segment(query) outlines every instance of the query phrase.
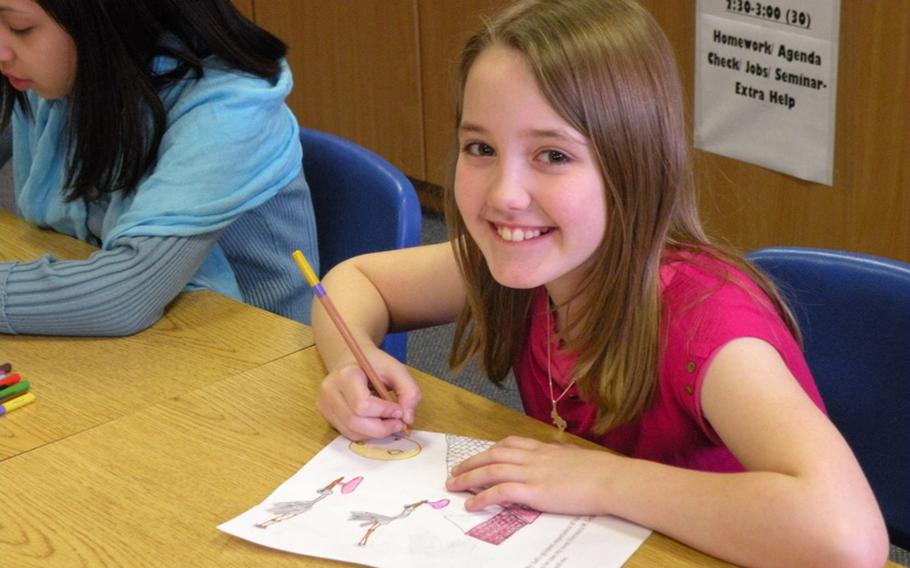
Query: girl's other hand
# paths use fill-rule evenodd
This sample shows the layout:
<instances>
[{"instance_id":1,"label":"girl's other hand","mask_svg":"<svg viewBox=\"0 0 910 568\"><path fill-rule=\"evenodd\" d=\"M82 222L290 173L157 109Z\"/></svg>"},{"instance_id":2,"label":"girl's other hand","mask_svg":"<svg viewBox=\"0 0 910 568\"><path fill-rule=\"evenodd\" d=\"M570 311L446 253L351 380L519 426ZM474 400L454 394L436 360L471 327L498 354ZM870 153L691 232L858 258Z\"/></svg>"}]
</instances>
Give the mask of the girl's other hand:
<instances>
[{"instance_id":1,"label":"girl's other hand","mask_svg":"<svg viewBox=\"0 0 910 568\"><path fill-rule=\"evenodd\" d=\"M364 346L364 352L387 388L397 394L398 402L384 400L371 390L369 380L365 373L356 363L343 365L329 373L323 381L317 400L317 409L342 435L353 441L382 438L403 430L405 424L413 424L416 407L421 397L420 389L404 365L391 356L375 347Z\"/></svg>"},{"instance_id":2,"label":"girl's other hand","mask_svg":"<svg viewBox=\"0 0 910 568\"><path fill-rule=\"evenodd\" d=\"M601 497L613 460L620 459L604 451L582 449L571 444L548 443L522 437L508 437L487 450L467 459L452 470L452 476L446 483L446 488L451 491L478 490L477 494L465 502L467 511L478 511L493 505L521 504L543 512L579 515L608 513Z\"/></svg>"}]
</instances>

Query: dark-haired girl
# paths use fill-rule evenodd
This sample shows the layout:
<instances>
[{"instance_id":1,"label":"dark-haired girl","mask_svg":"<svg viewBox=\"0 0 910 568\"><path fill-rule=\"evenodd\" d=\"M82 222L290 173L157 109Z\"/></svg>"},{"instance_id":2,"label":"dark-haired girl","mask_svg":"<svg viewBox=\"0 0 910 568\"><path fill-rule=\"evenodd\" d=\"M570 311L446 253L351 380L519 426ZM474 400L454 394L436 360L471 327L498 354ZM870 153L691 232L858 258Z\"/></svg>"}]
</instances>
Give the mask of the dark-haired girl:
<instances>
[{"instance_id":1,"label":"dark-haired girl","mask_svg":"<svg viewBox=\"0 0 910 568\"><path fill-rule=\"evenodd\" d=\"M303 281L295 276L288 252L302 246L308 258L318 258L311 198L301 168L297 122L284 102L293 82L285 61L286 45L239 14L229 0L0 0L0 128L10 131L17 213L28 221L94 244L102 249L83 261L58 261L48 256L29 262L0 263L0 333L71 335L125 335L151 326L180 290L206 288L298 320L309 321L310 296Z\"/></svg>"}]
</instances>

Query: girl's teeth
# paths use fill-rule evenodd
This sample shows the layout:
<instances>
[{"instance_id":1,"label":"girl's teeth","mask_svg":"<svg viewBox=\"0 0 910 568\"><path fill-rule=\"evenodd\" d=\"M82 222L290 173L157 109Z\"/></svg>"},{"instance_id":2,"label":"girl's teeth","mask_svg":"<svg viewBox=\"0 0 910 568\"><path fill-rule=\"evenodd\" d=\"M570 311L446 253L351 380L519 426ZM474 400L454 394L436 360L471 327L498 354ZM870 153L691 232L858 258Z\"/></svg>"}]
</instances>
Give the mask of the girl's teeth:
<instances>
[{"instance_id":1,"label":"girl's teeth","mask_svg":"<svg viewBox=\"0 0 910 568\"><path fill-rule=\"evenodd\" d=\"M519 242L540 236L541 231L536 229L532 230L533 229L524 230L519 228L513 229L503 227L498 229L499 235L505 240L515 242Z\"/></svg>"}]
</instances>

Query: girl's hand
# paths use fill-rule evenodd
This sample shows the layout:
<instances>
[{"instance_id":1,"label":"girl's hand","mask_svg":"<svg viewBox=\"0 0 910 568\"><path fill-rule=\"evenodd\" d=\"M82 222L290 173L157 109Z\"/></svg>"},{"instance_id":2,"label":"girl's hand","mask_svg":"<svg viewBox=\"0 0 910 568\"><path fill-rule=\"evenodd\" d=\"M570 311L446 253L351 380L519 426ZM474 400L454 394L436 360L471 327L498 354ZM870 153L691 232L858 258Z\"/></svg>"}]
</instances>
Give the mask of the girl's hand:
<instances>
[{"instance_id":1,"label":"girl's hand","mask_svg":"<svg viewBox=\"0 0 910 568\"><path fill-rule=\"evenodd\" d=\"M522 504L543 512L583 515L587 514L598 515L609 513L603 497L613 461L620 458L603 451L587 450L568 444L546 443L527 438L509 437L480 453L464 461L453 469L452 476L446 483L446 488L451 491L480 490L475 496L466 501L467 511L479 511L491 505Z\"/></svg>"},{"instance_id":2,"label":"girl's hand","mask_svg":"<svg viewBox=\"0 0 910 568\"><path fill-rule=\"evenodd\" d=\"M364 352L387 388L397 394L398 402L386 401L370 390L368 378L362 369L355 364L344 365L333 371L323 380L317 402L317 409L342 435L353 441L382 438L402 430L406 424L413 423L416 408L422 393L404 365L378 348L364 345Z\"/></svg>"}]
</instances>

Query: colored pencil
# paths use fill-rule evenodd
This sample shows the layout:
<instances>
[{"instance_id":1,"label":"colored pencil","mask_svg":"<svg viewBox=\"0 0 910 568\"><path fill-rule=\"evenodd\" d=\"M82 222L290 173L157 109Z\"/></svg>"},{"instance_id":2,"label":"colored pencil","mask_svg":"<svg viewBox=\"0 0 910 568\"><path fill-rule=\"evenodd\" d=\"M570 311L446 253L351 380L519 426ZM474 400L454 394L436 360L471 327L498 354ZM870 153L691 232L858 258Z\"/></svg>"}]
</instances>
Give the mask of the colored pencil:
<instances>
[{"instance_id":1,"label":"colored pencil","mask_svg":"<svg viewBox=\"0 0 910 568\"><path fill-rule=\"evenodd\" d=\"M382 399L395 402L393 397L382 381L368 360L339 312L338 312L312 268L301 251L298 250L291 254L309 284L320 301L357 361L367 376L371 384ZM404 433L409 434L408 425L404 424Z\"/></svg>"}]
</instances>

